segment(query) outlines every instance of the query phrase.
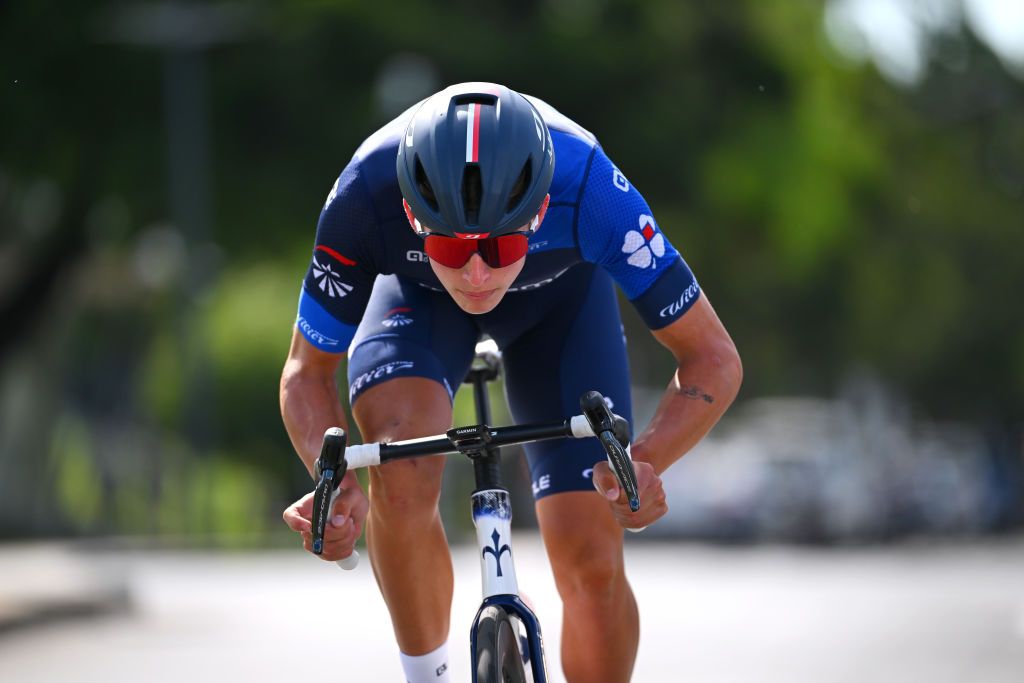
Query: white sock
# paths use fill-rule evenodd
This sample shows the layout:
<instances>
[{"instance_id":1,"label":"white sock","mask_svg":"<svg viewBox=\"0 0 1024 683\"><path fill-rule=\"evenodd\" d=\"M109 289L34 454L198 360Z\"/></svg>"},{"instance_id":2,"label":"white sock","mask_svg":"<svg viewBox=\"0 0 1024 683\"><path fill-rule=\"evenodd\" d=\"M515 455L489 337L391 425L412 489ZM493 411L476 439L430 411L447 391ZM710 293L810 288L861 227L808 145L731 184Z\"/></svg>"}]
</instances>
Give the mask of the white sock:
<instances>
[{"instance_id":1,"label":"white sock","mask_svg":"<svg viewBox=\"0 0 1024 683\"><path fill-rule=\"evenodd\" d=\"M446 642L434 651L424 655L412 656L400 653L401 663L408 683L450 683L448 650Z\"/></svg>"}]
</instances>

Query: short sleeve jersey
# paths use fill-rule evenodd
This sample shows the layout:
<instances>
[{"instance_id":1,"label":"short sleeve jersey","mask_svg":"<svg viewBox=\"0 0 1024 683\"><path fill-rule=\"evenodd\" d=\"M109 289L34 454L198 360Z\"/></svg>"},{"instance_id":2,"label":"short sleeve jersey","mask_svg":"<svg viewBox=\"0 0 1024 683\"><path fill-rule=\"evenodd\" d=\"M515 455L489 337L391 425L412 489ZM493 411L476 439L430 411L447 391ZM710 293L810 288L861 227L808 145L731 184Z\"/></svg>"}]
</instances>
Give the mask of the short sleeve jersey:
<instances>
[{"instance_id":1,"label":"short sleeve jersey","mask_svg":"<svg viewBox=\"0 0 1024 683\"><path fill-rule=\"evenodd\" d=\"M526 263L507 294L544 287L580 263L589 262L607 270L651 330L662 328L681 317L700 296L700 288L687 264L661 231L645 199L609 159L593 135L539 99L529 98L542 116L553 137L555 166L546 218L530 239ZM394 274L437 290L443 290L423 250L422 239L413 232L404 213L396 171L397 148L415 106L370 136L358 149L335 183L320 214L311 262L301 289L297 325L307 340L322 351L345 353L365 310L377 274Z\"/></svg>"}]
</instances>

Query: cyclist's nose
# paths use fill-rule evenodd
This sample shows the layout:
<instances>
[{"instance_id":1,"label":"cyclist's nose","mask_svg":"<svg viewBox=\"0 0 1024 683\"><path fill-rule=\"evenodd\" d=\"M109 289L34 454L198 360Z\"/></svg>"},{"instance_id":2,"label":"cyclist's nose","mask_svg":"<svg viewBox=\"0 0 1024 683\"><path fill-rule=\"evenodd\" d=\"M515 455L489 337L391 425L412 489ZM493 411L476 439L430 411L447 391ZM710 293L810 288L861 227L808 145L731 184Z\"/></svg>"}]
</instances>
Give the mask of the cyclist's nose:
<instances>
[{"instance_id":1,"label":"cyclist's nose","mask_svg":"<svg viewBox=\"0 0 1024 683\"><path fill-rule=\"evenodd\" d=\"M463 279L472 287L480 287L485 284L491 275L491 268L486 264L478 253L474 253L464 268L462 274Z\"/></svg>"}]
</instances>

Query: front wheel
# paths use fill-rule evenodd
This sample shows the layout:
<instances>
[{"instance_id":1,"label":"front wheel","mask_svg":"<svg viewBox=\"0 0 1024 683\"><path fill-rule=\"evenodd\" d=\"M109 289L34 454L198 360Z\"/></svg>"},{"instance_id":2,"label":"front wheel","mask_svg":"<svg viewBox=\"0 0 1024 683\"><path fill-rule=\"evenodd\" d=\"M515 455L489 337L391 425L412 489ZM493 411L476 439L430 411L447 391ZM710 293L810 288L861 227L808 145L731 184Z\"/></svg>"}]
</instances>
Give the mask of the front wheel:
<instances>
[{"instance_id":1,"label":"front wheel","mask_svg":"<svg viewBox=\"0 0 1024 683\"><path fill-rule=\"evenodd\" d=\"M491 605L483 610L477 623L476 679L477 683L525 683L526 678L519 646L519 638L507 614L501 607Z\"/></svg>"}]
</instances>

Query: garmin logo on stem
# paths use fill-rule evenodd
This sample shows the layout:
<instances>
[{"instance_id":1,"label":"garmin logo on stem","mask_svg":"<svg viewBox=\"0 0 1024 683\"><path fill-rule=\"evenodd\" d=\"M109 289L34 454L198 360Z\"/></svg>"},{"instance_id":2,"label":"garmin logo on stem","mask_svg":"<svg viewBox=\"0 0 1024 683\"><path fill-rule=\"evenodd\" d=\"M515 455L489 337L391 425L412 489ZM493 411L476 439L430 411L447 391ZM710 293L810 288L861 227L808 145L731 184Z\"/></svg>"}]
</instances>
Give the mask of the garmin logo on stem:
<instances>
[{"instance_id":1,"label":"garmin logo on stem","mask_svg":"<svg viewBox=\"0 0 1024 683\"><path fill-rule=\"evenodd\" d=\"M679 299L660 310L659 316L663 318L673 316L683 310L697 295L699 291L699 285L695 282L684 290Z\"/></svg>"}]
</instances>

